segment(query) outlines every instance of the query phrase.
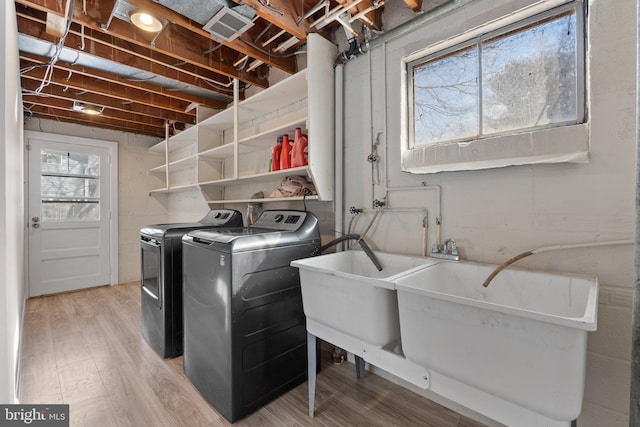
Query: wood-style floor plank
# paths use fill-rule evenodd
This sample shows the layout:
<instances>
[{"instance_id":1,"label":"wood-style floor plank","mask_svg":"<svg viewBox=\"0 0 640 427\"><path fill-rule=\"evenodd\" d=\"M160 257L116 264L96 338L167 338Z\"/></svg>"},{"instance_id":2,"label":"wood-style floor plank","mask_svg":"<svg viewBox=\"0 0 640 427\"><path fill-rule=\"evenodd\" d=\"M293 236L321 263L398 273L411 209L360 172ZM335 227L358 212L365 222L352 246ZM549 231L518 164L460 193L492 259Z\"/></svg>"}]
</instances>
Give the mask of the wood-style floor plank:
<instances>
[{"instance_id":1,"label":"wood-style floor plank","mask_svg":"<svg viewBox=\"0 0 640 427\"><path fill-rule=\"evenodd\" d=\"M21 403L70 403L70 425L75 426L104 426L217 427L230 425L199 394L184 374L181 357L163 360L148 346L140 332L140 291L138 282L109 287L103 287L32 299L27 302L22 356ZM315 418L309 418L307 412L307 383L302 384L234 425L240 427L314 426L319 427L350 426L401 426L478 427L482 425L370 373L360 380L355 377L355 368L350 364L333 365L324 360L323 367L317 378Z\"/></svg>"}]
</instances>

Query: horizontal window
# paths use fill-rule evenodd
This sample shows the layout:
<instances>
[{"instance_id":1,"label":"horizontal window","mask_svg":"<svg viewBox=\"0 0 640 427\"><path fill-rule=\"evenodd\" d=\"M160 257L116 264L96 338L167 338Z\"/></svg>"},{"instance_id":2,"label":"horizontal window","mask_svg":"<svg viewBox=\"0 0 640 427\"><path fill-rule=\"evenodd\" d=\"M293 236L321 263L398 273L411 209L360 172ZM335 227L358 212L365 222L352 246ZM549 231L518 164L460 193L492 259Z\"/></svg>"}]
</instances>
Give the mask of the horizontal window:
<instances>
[{"instance_id":1,"label":"horizontal window","mask_svg":"<svg viewBox=\"0 0 640 427\"><path fill-rule=\"evenodd\" d=\"M455 46L406 61L407 73L406 121L408 140L403 148L407 151L418 150L414 153L403 151L403 169L412 172L470 169L506 166L512 164L567 161L586 161L588 142L579 129L576 135L581 141L568 147L562 147L563 142L558 140L558 146L532 147L522 144L523 151L516 146L508 146L516 134L527 134L528 143L535 143L537 133L541 131L545 139L555 133L547 130L556 127L574 128L584 122L584 76L583 27L581 9L574 3L464 41ZM475 157L464 153L471 145L481 164L470 166ZM496 164L491 164L491 152L497 145L502 147L496 150ZM452 150L442 147L453 143L457 148ZM481 142L485 140L489 141L486 153ZM440 163L449 167L437 168ZM511 164L508 160L509 156L515 160Z\"/></svg>"}]
</instances>

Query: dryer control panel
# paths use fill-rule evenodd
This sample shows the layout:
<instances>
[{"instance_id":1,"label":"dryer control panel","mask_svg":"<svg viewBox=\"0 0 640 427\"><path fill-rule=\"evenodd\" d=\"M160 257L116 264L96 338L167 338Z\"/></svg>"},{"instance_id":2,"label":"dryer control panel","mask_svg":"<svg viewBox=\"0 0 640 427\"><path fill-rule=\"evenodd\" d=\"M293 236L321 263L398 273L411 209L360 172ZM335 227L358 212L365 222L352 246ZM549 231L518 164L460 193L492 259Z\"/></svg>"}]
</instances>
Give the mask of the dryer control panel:
<instances>
[{"instance_id":1,"label":"dryer control panel","mask_svg":"<svg viewBox=\"0 0 640 427\"><path fill-rule=\"evenodd\" d=\"M283 210L266 210L268 211L263 211L261 215L251 227L262 228L275 229L289 231L296 231L303 224L308 212L301 211Z\"/></svg>"}]
</instances>

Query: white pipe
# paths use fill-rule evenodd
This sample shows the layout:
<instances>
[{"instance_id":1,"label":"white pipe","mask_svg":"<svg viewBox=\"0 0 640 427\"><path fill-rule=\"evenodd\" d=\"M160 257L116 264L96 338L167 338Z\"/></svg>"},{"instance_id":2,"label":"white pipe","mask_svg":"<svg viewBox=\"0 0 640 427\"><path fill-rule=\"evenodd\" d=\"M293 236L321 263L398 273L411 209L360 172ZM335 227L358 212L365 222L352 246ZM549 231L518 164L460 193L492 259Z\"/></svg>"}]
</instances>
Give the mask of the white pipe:
<instances>
[{"instance_id":1,"label":"white pipe","mask_svg":"<svg viewBox=\"0 0 640 427\"><path fill-rule=\"evenodd\" d=\"M629 426L637 426L640 422L640 24L640 0L637 0L636 5L636 97L636 139L635 143L636 161L635 218L634 272L634 278L632 304L631 358L630 383Z\"/></svg>"},{"instance_id":2,"label":"white pipe","mask_svg":"<svg viewBox=\"0 0 640 427\"><path fill-rule=\"evenodd\" d=\"M320 22L325 22L325 24L329 24L335 20L343 13L354 7L364 0L356 0L352 3L347 5L342 6L340 5L329 11L329 13L310 24L311 27L316 27Z\"/></svg>"},{"instance_id":3,"label":"white pipe","mask_svg":"<svg viewBox=\"0 0 640 427\"><path fill-rule=\"evenodd\" d=\"M344 65L336 65L334 73L335 82L334 89L335 122L334 127L335 151L335 209L335 234L336 238L344 234L344 190L343 186L344 178L344 152L343 154L344 141ZM342 243L340 243L335 250L342 250Z\"/></svg>"},{"instance_id":4,"label":"white pipe","mask_svg":"<svg viewBox=\"0 0 640 427\"><path fill-rule=\"evenodd\" d=\"M404 191L427 190L436 192L436 207L435 211L436 237L435 241L439 248L441 244L441 224L442 220L441 205L441 187L438 185L427 185L424 183L420 186L392 187L388 187L389 178L388 174L389 168L388 161L389 149L386 129L388 128L388 115L385 110L384 151L384 174L385 178L384 183L385 192L384 199L388 201L388 196L389 192L398 191ZM373 142L373 134L374 130L373 123L373 98L372 75L372 48L368 52L369 80L370 128L371 137ZM383 77L384 85L382 105L386 107L387 103L386 101L387 97L386 42L381 43L384 65L383 70L384 74ZM371 176L372 182L372 201L375 197L375 192L374 169L372 164ZM425 225L422 230L426 233L429 225ZM424 241L427 245L427 238L425 235ZM426 249L422 252L427 255Z\"/></svg>"},{"instance_id":5,"label":"white pipe","mask_svg":"<svg viewBox=\"0 0 640 427\"><path fill-rule=\"evenodd\" d=\"M386 187L385 194L385 200L389 199L388 198L388 193L395 191L408 191L427 190L436 192L436 207L435 212L436 237L435 241L439 248L441 244L441 225L442 221L441 206L441 187L438 185L423 185L421 186L393 187ZM385 174L387 167L389 165L385 165ZM386 150L386 144L385 146L385 152Z\"/></svg>"},{"instance_id":6,"label":"white pipe","mask_svg":"<svg viewBox=\"0 0 640 427\"><path fill-rule=\"evenodd\" d=\"M361 11L349 19L350 24L351 23L361 18L362 18L368 13L379 8L380 7L384 5L384 1L381 1L374 5L373 4L369 7Z\"/></svg>"},{"instance_id":7,"label":"white pipe","mask_svg":"<svg viewBox=\"0 0 640 427\"><path fill-rule=\"evenodd\" d=\"M384 208L380 209L369 209L363 210L358 214L353 216L350 221L347 234L351 234L353 227L360 215L360 214L375 213L376 215L369 224L366 230L361 234L362 238L366 235L373 224L379 213L416 213L422 215L423 239L422 256L427 256L428 244L428 210L425 208Z\"/></svg>"},{"instance_id":8,"label":"white pipe","mask_svg":"<svg viewBox=\"0 0 640 427\"><path fill-rule=\"evenodd\" d=\"M342 15L340 15L336 17L335 16L334 20L341 24L346 31L352 35L350 36L357 37L358 33L351 27L350 23L342 19Z\"/></svg>"},{"instance_id":9,"label":"white pipe","mask_svg":"<svg viewBox=\"0 0 640 427\"><path fill-rule=\"evenodd\" d=\"M372 55L371 51L367 51L368 65L368 95L370 130L370 134L369 136L371 155L375 154L373 149L374 145L373 137L374 133L373 114L373 99L372 66ZM371 204L375 199L375 185L374 172L376 165L377 160L371 162Z\"/></svg>"},{"instance_id":10,"label":"white pipe","mask_svg":"<svg viewBox=\"0 0 640 427\"><path fill-rule=\"evenodd\" d=\"M584 248L607 246L626 245L635 243L634 240L629 239L627 240L604 241L598 242L582 243L574 244L556 245L544 247L539 248L531 251L532 254L536 254L551 251L561 250L565 249Z\"/></svg>"},{"instance_id":11,"label":"white pipe","mask_svg":"<svg viewBox=\"0 0 640 427\"><path fill-rule=\"evenodd\" d=\"M277 33L273 36L264 42L263 42L262 46L265 47L272 42L278 38L282 35L286 33L286 31L285 30L281 30L281 31Z\"/></svg>"}]
</instances>

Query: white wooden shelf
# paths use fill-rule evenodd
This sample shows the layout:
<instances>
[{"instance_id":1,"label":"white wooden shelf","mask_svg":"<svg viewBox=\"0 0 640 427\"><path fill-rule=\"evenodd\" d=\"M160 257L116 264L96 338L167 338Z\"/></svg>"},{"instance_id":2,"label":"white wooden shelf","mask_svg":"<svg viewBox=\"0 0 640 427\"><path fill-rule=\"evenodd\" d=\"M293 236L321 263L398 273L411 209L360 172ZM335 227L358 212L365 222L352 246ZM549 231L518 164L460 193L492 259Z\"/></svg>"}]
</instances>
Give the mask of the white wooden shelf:
<instances>
[{"instance_id":1,"label":"white wooden shelf","mask_svg":"<svg viewBox=\"0 0 640 427\"><path fill-rule=\"evenodd\" d=\"M190 146L197 141L198 133L197 126L193 126L174 135L169 138L169 151L176 151Z\"/></svg>"},{"instance_id":2,"label":"white wooden shelf","mask_svg":"<svg viewBox=\"0 0 640 427\"><path fill-rule=\"evenodd\" d=\"M195 168L197 157L196 155L192 155L187 157L179 159L169 163L170 172L173 172L193 168Z\"/></svg>"},{"instance_id":3,"label":"white wooden shelf","mask_svg":"<svg viewBox=\"0 0 640 427\"><path fill-rule=\"evenodd\" d=\"M279 126L245 138L240 139L238 142L240 146L240 153L244 153L261 150L271 147L275 144L277 137L284 134L288 134L290 141L293 141L296 128L301 128L305 134L306 132L306 119L299 119L288 122Z\"/></svg>"},{"instance_id":4,"label":"white wooden shelf","mask_svg":"<svg viewBox=\"0 0 640 427\"><path fill-rule=\"evenodd\" d=\"M200 121L195 125L150 148L154 152L164 153L170 164L151 168L148 172L156 182L152 185L163 185L161 173L166 175L169 187L151 191L152 195L182 191L201 190L208 204L314 200L331 201L334 197L334 99L334 75L333 64L336 54L336 45L316 34L310 34L307 40L307 68L242 101L236 97L232 106ZM265 170L278 136L287 133L293 142L296 127L301 129L309 138L308 153L309 165L301 167L272 172L254 172ZM280 179L290 175L301 175L313 181L318 194L306 198L294 197L254 199L236 198L229 200L225 199L225 193L231 197L244 193L253 194L255 187L278 188ZM228 187L234 187L234 191L224 191ZM237 188L244 185L250 188Z\"/></svg>"},{"instance_id":5,"label":"white wooden shelf","mask_svg":"<svg viewBox=\"0 0 640 427\"><path fill-rule=\"evenodd\" d=\"M225 144L220 146L216 147L203 151L198 154L199 157L205 159L223 159L234 155L234 144Z\"/></svg>"},{"instance_id":6,"label":"white wooden shelf","mask_svg":"<svg viewBox=\"0 0 640 427\"><path fill-rule=\"evenodd\" d=\"M272 202L295 201L301 201L318 200L318 195L310 195L312 196L301 197L303 196L289 197L271 198L245 199L231 199L209 200L205 200L207 204L213 205L220 204L245 203L267 203Z\"/></svg>"},{"instance_id":7,"label":"white wooden shelf","mask_svg":"<svg viewBox=\"0 0 640 427\"><path fill-rule=\"evenodd\" d=\"M150 194L165 194L169 193L169 189L165 187L166 188L162 188L154 189L149 191Z\"/></svg>"},{"instance_id":8,"label":"white wooden shelf","mask_svg":"<svg viewBox=\"0 0 640 427\"><path fill-rule=\"evenodd\" d=\"M187 191L198 190L199 189L199 185L194 183L192 184L184 184L172 186L170 186L168 191L171 192L182 192Z\"/></svg>"},{"instance_id":9,"label":"white wooden shelf","mask_svg":"<svg viewBox=\"0 0 640 427\"><path fill-rule=\"evenodd\" d=\"M160 142L152 146L153 147L148 148L149 151L160 153L164 153L166 150L166 145L167 147L166 140L164 140Z\"/></svg>"},{"instance_id":10,"label":"white wooden shelf","mask_svg":"<svg viewBox=\"0 0 640 427\"><path fill-rule=\"evenodd\" d=\"M198 183L202 186L219 187L234 186L254 183L255 182L265 182L267 181L281 179L287 176L293 175L300 176L308 176L309 170L307 166L293 168L270 172L241 176L236 179L232 178L215 180Z\"/></svg>"},{"instance_id":11,"label":"white wooden shelf","mask_svg":"<svg viewBox=\"0 0 640 427\"><path fill-rule=\"evenodd\" d=\"M302 100L306 98L308 93L307 80L307 70L305 69L279 82L265 90L239 103L238 105L240 120L243 123L251 121L266 114L266 113L276 111Z\"/></svg>"},{"instance_id":12,"label":"white wooden shelf","mask_svg":"<svg viewBox=\"0 0 640 427\"><path fill-rule=\"evenodd\" d=\"M220 130L224 130L233 128L234 124L234 108L232 107L224 110L215 115L208 118L199 123L198 126L203 127L209 129Z\"/></svg>"},{"instance_id":13,"label":"white wooden shelf","mask_svg":"<svg viewBox=\"0 0 640 427\"><path fill-rule=\"evenodd\" d=\"M166 165L164 164L161 165L150 169L147 171L151 174L165 174L166 172Z\"/></svg>"}]
</instances>

